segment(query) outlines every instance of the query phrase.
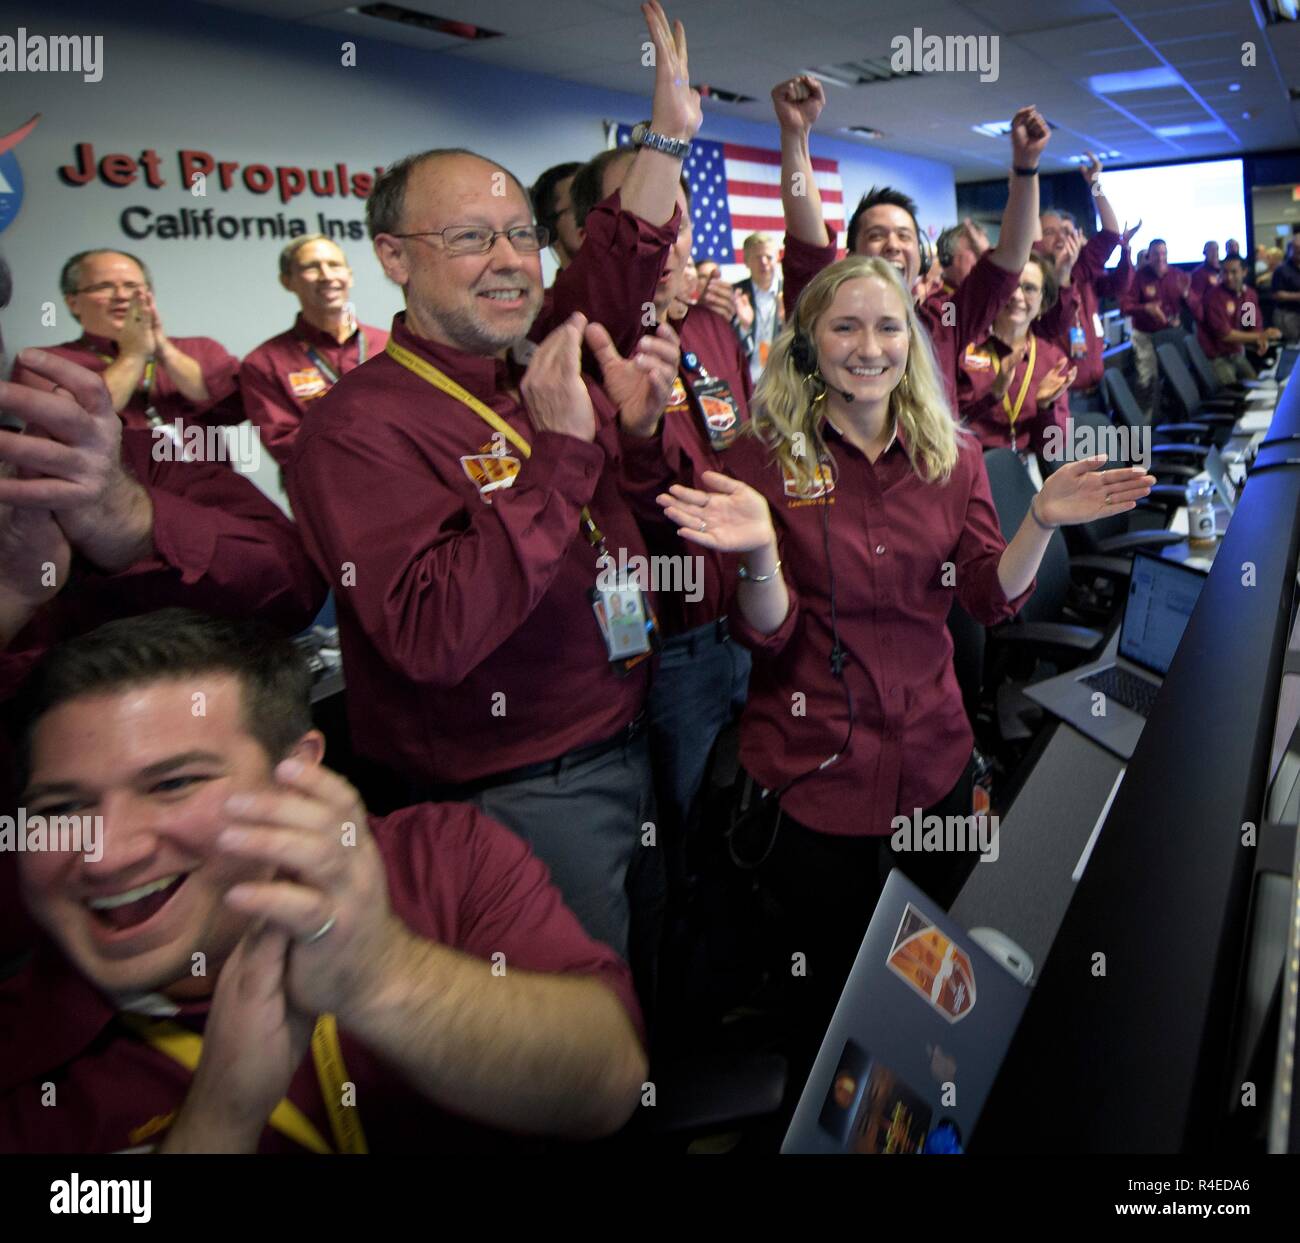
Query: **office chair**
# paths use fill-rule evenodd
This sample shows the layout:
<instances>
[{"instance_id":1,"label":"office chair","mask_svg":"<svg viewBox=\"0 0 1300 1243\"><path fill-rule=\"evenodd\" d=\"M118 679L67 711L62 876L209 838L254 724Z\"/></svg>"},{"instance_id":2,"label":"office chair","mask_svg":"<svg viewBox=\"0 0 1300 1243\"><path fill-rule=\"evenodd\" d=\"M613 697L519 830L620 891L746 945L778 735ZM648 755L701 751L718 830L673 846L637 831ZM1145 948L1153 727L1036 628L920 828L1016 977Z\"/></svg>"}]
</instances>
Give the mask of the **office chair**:
<instances>
[{"instance_id":1,"label":"office chair","mask_svg":"<svg viewBox=\"0 0 1300 1243\"><path fill-rule=\"evenodd\" d=\"M1259 381L1239 381L1229 385L1222 384L1216 374L1195 333L1185 334L1181 344L1184 355L1190 369L1204 398L1231 400L1241 398L1240 404L1244 404L1244 396L1252 390L1262 387Z\"/></svg>"},{"instance_id":2,"label":"office chair","mask_svg":"<svg viewBox=\"0 0 1300 1243\"><path fill-rule=\"evenodd\" d=\"M1104 643L1104 634L1085 622L1107 620L1088 613L1086 597L1071 580L1077 574L1090 583L1098 576L1110 576L1115 582L1108 593L1114 601L1122 600L1132 563L1120 557L1070 556L1061 530L1057 529L1050 538L1036 577L1036 588L1014 619L985 630L986 654L981 698L1002 744L1017 744L1031 738L1042 715L1038 707L1024 696L1022 687L1095 658ZM1004 538L1012 539L1027 516L1035 494L1034 485L1018 455L1009 449L987 450L984 456L992 497ZM1011 768L1004 745L999 756L1005 768Z\"/></svg>"},{"instance_id":3,"label":"office chair","mask_svg":"<svg viewBox=\"0 0 1300 1243\"><path fill-rule=\"evenodd\" d=\"M1190 479L1202 471L1211 429L1200 423L1166 423L1156 426L1151 424L1139 406L1126 380L1116 367L1104 371L1102 382L1103 393L1115 422L1137 430L1148 429L1151 437L1152 474L1166 482ZM1173 441L1169 437L1183 437Z\"/></svg>"},{"instance_id":4,"label":"office chair","mask_svg":"<svg viewBox=\"0 0 1300 1243\"><path fill-rule=\"evenodd\" d=\"M1156 548L1180 542L1184 537L1164 529L1165 509L1159 504L1063 529L1070 555L1107 555L1130 556L1138 549ZM1071 411L1071 417L1076 436L1081 428L1093 428L1092 443L1102 447L1116 431L1128 429L1116 427L1105 413L1094 411ZM1064 461L1043 464L1046 475L1077 459L1072 438ZM1102 469L1109 469L1133 463L1111 459Z\"/></svg>"},{"instance_id":5,"label":"office chair","mask_svg":"<svg viewBox=\"0 0 1300 1243\"><path fill-rule=\"evenodd\" d=\"M1215 444L1221 445L1227 442L1240 413L1240 407L1235 399L1203 399L1177 347L1172 344L1164 344L1157 347L1156 353L1161 374L1165 378L1173 405L1188 422L1177 426L1187 429L1199 425L1205 425ZM1193 439L1193 432L1183 431L1189 439Z\"/></svg>"}]
</instances>

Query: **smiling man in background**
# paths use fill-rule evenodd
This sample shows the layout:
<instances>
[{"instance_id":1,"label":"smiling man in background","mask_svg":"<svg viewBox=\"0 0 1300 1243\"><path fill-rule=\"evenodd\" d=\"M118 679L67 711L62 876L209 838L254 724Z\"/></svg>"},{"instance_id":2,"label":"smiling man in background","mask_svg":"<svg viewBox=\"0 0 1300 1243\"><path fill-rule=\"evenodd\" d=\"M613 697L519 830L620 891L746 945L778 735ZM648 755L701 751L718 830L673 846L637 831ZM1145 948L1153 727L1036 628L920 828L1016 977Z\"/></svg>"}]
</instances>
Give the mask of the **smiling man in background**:
<instances>
[{"instance_id":1,"label":"smiling man in background","mask_svg":"<svg viewBox=\"0 0 1300 1243\"><path fill-rule=\"evenodd\" d=\"M388 331L357 322L349 296L355 279L342 249L321 233L297 238L280 252L279 284L298 298L301 309L291 329L259 345L246 357L238 374L248 417L260 429L263 443L281 465L287 464L300 423L312 403L326 393L340 377L382 351L388 339Z\"/></svg>"}]
</instances>

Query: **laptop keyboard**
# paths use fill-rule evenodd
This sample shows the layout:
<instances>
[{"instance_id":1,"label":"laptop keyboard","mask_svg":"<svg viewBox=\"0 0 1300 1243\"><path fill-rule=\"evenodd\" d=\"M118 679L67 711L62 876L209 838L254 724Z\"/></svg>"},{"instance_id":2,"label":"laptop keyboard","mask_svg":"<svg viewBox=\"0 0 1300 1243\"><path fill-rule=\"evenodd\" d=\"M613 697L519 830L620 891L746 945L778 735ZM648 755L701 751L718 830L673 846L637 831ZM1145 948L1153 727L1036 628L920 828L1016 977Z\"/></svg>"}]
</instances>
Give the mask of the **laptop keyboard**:
<instances>
[{"instance_id":1,"label":"laptop keyboard","mask_svg":"<svg viewBox=\"0 0 1300 1243\"><path fill-rule=\"evenodd\" d=\"M1160 688L1155 684L1114 664L1082 679L1085 684L1122 704L1143 717L1147 718Z\"/></svg>"}]
</instances>

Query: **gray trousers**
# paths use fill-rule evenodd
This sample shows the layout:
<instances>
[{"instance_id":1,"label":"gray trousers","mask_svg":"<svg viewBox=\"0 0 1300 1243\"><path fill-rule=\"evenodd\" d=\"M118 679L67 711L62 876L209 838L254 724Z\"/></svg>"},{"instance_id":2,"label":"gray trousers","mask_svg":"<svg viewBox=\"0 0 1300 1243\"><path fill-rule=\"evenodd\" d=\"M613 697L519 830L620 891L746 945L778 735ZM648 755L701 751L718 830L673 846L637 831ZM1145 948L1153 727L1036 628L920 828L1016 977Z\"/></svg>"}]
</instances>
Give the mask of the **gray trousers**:
<instances>
[{"instance_id":1,"label":"gray trousers","mask_svg":"<svg viewBox=\"0 0 1300 1243\"><path fill-rule=\"evenodd\" d=\"M1243 353L1214 358L1210 360L1212 368L1219 383L1225 386L1231 385L1241 380L1256 379L1257 372Z\"/></svg>"},{"instance_id":2,"label":"gray trousers","mask_svg":"<svg viewBox=\"0 0 1300 1243\"><path fill-rule=\"evenodd\" d=\"M467 800L523 838L549 869L552 878L585 931L629 960L633 904L654 911L662 904L663 869L661 848L642 845L643 826L654 823L654 794L646 733L644 729L636 738L596 758L571 763L561 759L558 773L489 787L469 796ZM653 942L655 929L645 935Z\"/></svg>"},{"instance_id":3,"label":"gray trousers","mask_svg":"<svg viewBox=\"0 0 1300 1243\"><path fill-rule=\"evenodd\" d=\"M1135 373L1135 399L1149 421L1154 417L1158 375L1158 363L1153 335L1133 328L1131 335Z\"/></svg>"}]
</instances>

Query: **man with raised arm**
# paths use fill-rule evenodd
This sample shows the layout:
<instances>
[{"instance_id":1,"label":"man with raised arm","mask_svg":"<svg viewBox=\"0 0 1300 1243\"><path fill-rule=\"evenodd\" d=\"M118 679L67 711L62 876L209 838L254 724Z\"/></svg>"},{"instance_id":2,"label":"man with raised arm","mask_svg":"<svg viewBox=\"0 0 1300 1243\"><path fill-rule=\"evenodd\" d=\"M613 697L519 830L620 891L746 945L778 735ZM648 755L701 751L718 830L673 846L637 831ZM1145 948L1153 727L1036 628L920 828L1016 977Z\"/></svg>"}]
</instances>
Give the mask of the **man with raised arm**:
<instances>
[{"instance_id":1,"label":"man with raised arm","mask_svg":"<svg viewBox=\"0 0 1300 1243\"><path fill-rule=\"evenodd\" d=\"M1024 107L1015 114L1011 127L1012 171L1009 198L1003 214L998 246L983 255L951 299L926 301L930 291L921 281L921 243L915 205L907 195L889 187L873 188L861 201L849 222L847 242L850 252L884 258L899 270L905 286L911 289L934 351L950 404L956 408L957 360L967 345L984 340L996 315L1017 285L1036 234L1038 210L1038 161L1051 132L1035 107ZM781 131L782 197L787 229L784 257L784 294L787 317L811 278L836 259L837 240L825 221L810 154L809 136L825 105L824 87L815 77L805 74L779 83L771 93Z\"/></svg>"}]
</instances>

